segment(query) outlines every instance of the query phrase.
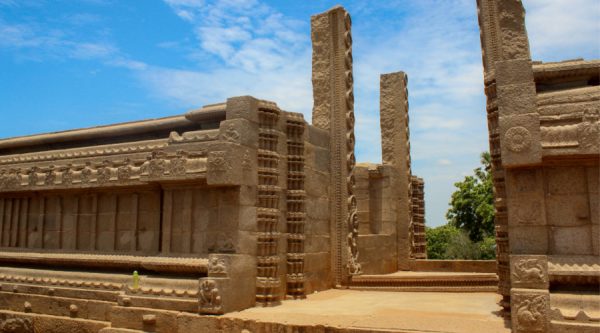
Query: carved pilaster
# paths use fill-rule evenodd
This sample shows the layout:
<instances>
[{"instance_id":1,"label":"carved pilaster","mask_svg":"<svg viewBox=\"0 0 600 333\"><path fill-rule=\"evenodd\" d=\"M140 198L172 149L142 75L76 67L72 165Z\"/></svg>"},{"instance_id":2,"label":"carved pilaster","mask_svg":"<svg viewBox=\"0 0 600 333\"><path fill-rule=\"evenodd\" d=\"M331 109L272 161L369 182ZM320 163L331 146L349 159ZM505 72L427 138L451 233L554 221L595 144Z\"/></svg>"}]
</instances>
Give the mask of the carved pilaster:
<instances>
[{"instance_id":1,"label":"carved pilaster","mask_svg":"<svg viewBox=\"0 0 600 333\"><path fill-rule=\"evenodd\" d=\"M287 137L288 163L287 186L287 231L288 235L287 252L287 284L286 293L289 297L296 298L305 298L304 256L306 215L305 208L306 202L305 179L305 154L304 143L305 123L301 114L297 114L287 113Z\"/></svg>"},{"instance_id":2,"label":"carved pilaster","mask_svg":"<svg viewBox=\"0 0 600 333\"><path fill-rule=\"evenodd\" d=\"M397 237L398 269L409 270L409 260L411 252L411 225L413 218L413 211L411 202L412 194L409 121L408 104L407 75L403 72L396 73L384 74L380 76L380 108L382 144L382 156L383 164L392 166L397 173L392 178L394 182L393 187L396 191L397 205Z\"/></svg>"},{"instance_id":3,"label":"carved pilaster","mask_svg":"<svg viewBox=\"0 0 600 333\"><path fill-rule=\"evenodd\" d=\"M499 287L499 291L503 296L502 306L506 308L510 307L510 274L508 254L510 250L509 245L509 210L506 193L506 164L533 164L539 162L539 131L534 129L536 121L539 127L539 120L528 115L536 110L530 101L535 100L535 86L532 86L529 48L524 19L525 12L520 0L477 0L477 4L484 71L485 92L487 97L487 112L490 150L495 201L495 217ZM511 115L523 116L527 123L523 130L517 122L522 119L512 119ZM497 67L499 62L504 62L504 66ZM522 89L525 93L520 95Z\"/></svg>"},{"instance_id":4,"label":"carved pilaster","mask_svg":"<svg viewBox=\"0 0 600 333\"><path fill-rule=\"evenodd\" d=\"M358 260L358 248L356 243L358 236L358 222L356 202L354 195L354 169L355 165L354 146L354 101L353 90L351 20L349 15L344 8L338 6L324 13L311 17L313 49L313 91L314 97L313 122L316 127L329 130L331 137L330 149L331 153L331 162L330 166L332 191L331 198L332 210L331 219L332 263L334 270L335 285L346 284L351 276L362 272Z\"/></svg>"}]
</instances>

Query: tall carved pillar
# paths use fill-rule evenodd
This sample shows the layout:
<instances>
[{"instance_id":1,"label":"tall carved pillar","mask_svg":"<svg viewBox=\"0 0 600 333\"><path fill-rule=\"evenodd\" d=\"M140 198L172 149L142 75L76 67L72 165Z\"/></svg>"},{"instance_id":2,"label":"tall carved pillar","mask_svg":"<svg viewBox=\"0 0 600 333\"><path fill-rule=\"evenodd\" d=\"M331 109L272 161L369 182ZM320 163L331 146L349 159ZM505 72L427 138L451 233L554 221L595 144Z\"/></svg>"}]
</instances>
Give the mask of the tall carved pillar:
<instances>
[{"instance_id":1,"label":"tall carved pillar","mask_svg":"<svg viewBox=\"0 0 600 333\"><path fill-rule=\"evenodd\" d=\"M347 11L340 5L326 12L312 17L311 22L313 49L313 94L314 98L313 117L314 126L330 131L331 142L330 146L331 158L330 170L331 174L331 238L332 262L335 284L339 286L347 283L352 275L360 273L361 269L358 263L358 250L357 246L358 230L357 207L354 192L354 169L355 165L354 146L354 98L353 93L351 20Z\"/></svg>"},{"instance_id":2,"label":"tall carved pillar","mask_svg":"<svg viewBox=\"0 0 600 333\"><path fill-rule=\"evenodd\" d=\"M397 73L383 74L380 78L380 121L382 141L382 160L384 165L391 165L396 171L393 178L396 203L396 207L389 207L396 210L397 226L397 246L398 270L409 270L409 263L411 248L410 226L412 218L412 207L411 200L412 194L409 128L407 76L404 72L395 72Z\"/></svg>"},{"instance_id":3,"label":"tall carved pillar","mask_svg":"<svg viewBox=\"0 0 600 333\"><path fill-rule=\"evenodd\" d=\"M510 296L511 280L509 264L511 254L544 254L546 249L523 249L519 237L540 232L533 237L547 238L544 228L530 227L524 228L519 226L515 215L524 202L516 200L517 184L508 180L513 179L518 167L527 167L535 173L531 167L539 166L541 162L540 125L536 102L536 91L531 62L527 34L525 28L525 12L520 0L477 0L481 38L485 88L487 103L489 137L495 195L495 215L498 269L500 282L499 291L504 297L502 304L507 309L510 305ZM531 220L545 221L542 212L533 210L528 214L539 214ZM514 199L508 201L509 196ZM532 207L537 203L530 203Z\"/></svg>"}]
</instances>

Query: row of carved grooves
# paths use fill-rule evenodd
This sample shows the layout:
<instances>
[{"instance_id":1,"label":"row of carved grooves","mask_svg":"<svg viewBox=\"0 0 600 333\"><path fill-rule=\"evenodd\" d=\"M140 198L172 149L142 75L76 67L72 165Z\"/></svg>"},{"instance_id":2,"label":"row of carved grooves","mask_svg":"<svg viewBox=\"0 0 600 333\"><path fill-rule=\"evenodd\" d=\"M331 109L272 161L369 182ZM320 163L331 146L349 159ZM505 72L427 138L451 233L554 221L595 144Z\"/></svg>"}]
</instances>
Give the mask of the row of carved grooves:
<instances>
[{"instance_id":1,"label":"row of carved grooves","mask_svg":"<svg viewBox=\"0 0 600 333\"><path fill-rule=\"evenodd\" d=\"M306 218L305 208L306 194L304 186L305 180L304 139L305 123L301 114L288 114L287 125L287 145L288 163L287 186L287 232L288 236L287 251L287 296L296 299L301 298L305 298L304 255L305 228Z\"/></svg>"},{"instance_id":2,"label":"row of carved grooves","mask_svg":"<svg viewBox=\"0 0 600 333\"><path fill-rule=\"evenodd\" d=\"M507 309L510 307L510 291L511 287L510 282L509 251L508 228L508 217L506 201L505 182L505 174L501 160L501 154L500 137L498 123L499 117L499 113L497 105L496 86L495 80L486 83L485 90L487 97L487 113L491 162L494 190L496 251L499 281L499 293L504 297L500 304Z\"/></svg>"},{"instance_id":3,"label":"row of carved grooves","mask_svg":"<svg viewBox=\"0 0 600 333\"><path fill-rule=\"evenodd\" d=\"M351 28L351 19L349 14L345 11L344 22L344 26L345 30L344 35L345 55L345 85L346 107L346 134L347 154L346 158L347 164L347 193L348 195L347 206L348 215L347 220L348 231L347 240L347 247L349 253L347 267L350 275L357 275L362 273L361 267L358 261L358 243L357 245L359 223L358 218L357 201L354 194L355 180L354 170L356 162L354 152L355 141L354 130L355 121L354 114L353 75L352 45Z\"/></svg>"},{"instance_id":4,"label":"row of carved grooves","mask_svg":"<svg viewBox=\"0 0 600 333\"><path fill-rule=\"evenodd\" d=\"M278 254L278 240L279 236L278 227L280 215L279 202L281 191L279 185L279 161L280 157L277 152L279 136L276 129L280 115L280 111L276 106L263 102L258 111L259 120L258 180L257 221L258 234L257 239L257 268L256 303L265 306L278 304L280 300L280 282L278 272L279 261Z\"/></svg>"},{"instance_id":5,"label":"row of carved grooves","mask_svg":"<svg viewBox=\"0 0 600 333\"><path fill-rule=\"evenodd\" d=\"M424 192L424 180L413 175L411 182L412 188L412 196L411 200L412 206L412 220L410 234L411 232L411 243L412 247L411 252L411 257L415 259L427 259L425 231Z\"/></svg>"},{"instance_id":6,"label":"row of carved grooves","mask_svg":"<svg viewBox=\"0 0 600 333\"><path fill-rule=\"evenodd\" d=\"M405 118L406 152L406 160L407 194L408 201L406 209L408 213L409 229L409 238L411 242L410 255L412 258L414 250L413 246L414 240L414 229L413 200L413 187L412 164L410 150L411 149L410 142L410 128L409 124L410 120L409 115L408 77L405 73L403 78L404 84L403 82L404 91L402 92L404 97L404 105L403 109L407 111L404 113Z\"/></svg>"}]
</instances>

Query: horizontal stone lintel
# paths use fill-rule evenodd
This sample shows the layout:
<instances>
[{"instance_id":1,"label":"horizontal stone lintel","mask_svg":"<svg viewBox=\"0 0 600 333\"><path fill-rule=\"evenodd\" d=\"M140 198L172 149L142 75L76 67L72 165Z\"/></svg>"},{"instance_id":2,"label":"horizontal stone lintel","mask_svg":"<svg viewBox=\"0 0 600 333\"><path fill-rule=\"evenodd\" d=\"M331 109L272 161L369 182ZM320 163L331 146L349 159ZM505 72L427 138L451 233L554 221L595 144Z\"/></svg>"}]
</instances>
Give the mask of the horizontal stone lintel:
<instances>
[{"instance_id":1,"label":"horizontal stone lintel","mask_svg":"<svg viewBox=\"0 0 600 333\"><path fill-rule=\"evenodd\" d=\"M205 275L208 271L208 258L186 257L141 256L131 255L68 253L56 252L52 253L32 252L0 251L0 263L5 264L39 265L50 266L58 265L62 267L66 267L118 269L133 271L134 270L145 270L162 273L184 273Z\"/></svg>"}]
</instances>

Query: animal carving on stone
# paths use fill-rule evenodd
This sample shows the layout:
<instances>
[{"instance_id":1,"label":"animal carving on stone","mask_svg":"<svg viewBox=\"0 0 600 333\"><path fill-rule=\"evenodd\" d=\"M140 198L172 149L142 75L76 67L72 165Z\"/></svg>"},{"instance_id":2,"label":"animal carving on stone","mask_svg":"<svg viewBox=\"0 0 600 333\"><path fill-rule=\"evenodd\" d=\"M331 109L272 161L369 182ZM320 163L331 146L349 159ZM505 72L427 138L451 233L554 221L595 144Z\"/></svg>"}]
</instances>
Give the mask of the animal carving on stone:
<instances>
[{"instance_id":1,"label":"animal carving on stone","mask_svg":"<svg viewBox=\"0 0 600 333\"><path fill-rule=\"evenodd\" d=\"M210 313L218 313L222 312L222 301L219 290L214 280L205 280L201 282L199 295L200 301L200 308L201 312Z\"/></svg>"},{"instance_id":2,"label":"animal carving on stone","mask_svg":"<svg viewBox=\"0 0 600 333\"><path fill-rule=\"evenodd\" d=\"M215 258L211 258L209 262L208 271L209 274L214 275L227 275L227 270L226 263L224 259Z\"/></svg>"},{"instance_id":3,"label":"animal carving on stone","mask_svg":"<svg viewBox=\"0 0 600 333\"><path fill-rule=\"evenodd\" d=\"M533 298L523 300L517 307L517 324L520 330L528 332L544 331L543 325L546 315L546 308L547 304L545 296L541 295Z\"/></svg>"},{"instance_id":4,"label":"animal carving on stone","mask_svg":"<svg viewBox=\"0 0 600 333\"><path fill-rule=\"evenodd\" d=\"M546 275L542 263L537 259L522 259L514 264L514 269L512 274L515 282L542 283L546 283Z\"/></svg>"}]
</instances>

